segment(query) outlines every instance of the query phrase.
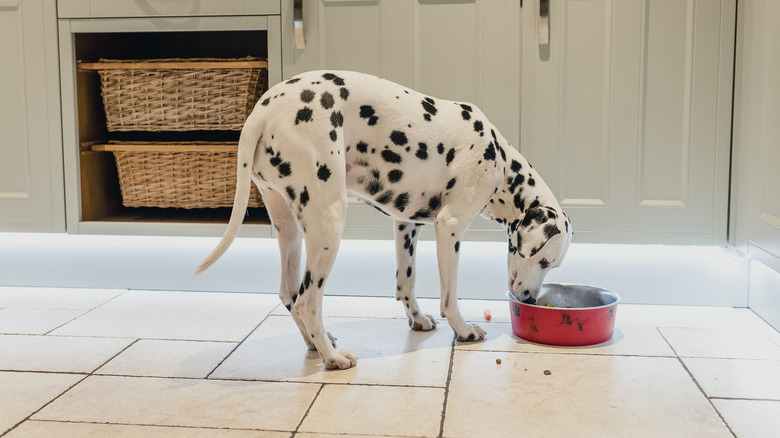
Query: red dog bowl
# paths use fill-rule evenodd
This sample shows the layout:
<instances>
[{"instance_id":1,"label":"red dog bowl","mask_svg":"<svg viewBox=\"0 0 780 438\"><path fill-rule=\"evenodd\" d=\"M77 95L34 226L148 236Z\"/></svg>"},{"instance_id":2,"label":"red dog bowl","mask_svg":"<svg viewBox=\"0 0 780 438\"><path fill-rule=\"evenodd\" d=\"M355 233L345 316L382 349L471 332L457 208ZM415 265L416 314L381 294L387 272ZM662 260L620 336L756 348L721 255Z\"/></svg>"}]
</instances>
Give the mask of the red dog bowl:
<instances>
[{"instance_id":1,"label":"red dog bowl","mask_svg":"<svg viewBox=\"0 0 780 438\"><path fill-rule=\"evenodd\" d=\"M523 339L537 343L566 346L577 346L597 344L609 340L613 333L617 307L620 298L616 293L596 287L570 284L544 284L535 304L527 304L520 301L509 292L507 292L510 304L510 314L513 333Z\"/></svg>"}]
</instances>

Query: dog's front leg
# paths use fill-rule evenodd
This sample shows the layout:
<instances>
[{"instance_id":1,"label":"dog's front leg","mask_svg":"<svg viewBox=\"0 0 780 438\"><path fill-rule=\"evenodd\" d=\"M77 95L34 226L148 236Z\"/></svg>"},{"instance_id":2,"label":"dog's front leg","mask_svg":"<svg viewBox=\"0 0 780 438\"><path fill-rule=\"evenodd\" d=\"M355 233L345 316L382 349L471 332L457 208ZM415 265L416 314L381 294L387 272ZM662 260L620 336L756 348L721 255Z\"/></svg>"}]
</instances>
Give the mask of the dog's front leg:
<instances>
[{"instance_id":1,"label":"dog's front leg","mask_svg":"<svg viewBox=\"0 0 780 438\"><path fill-rule=\"evenodd\" d=\"M470 222L471 218L465 219L450 214L449 208L445 207L436 215L435 227L437 246L437 254L439 267L441 287L441 300L440 307L442 316L446 318L460 341L475 341L484 339L486 332L476 325L467 324L458 308L457 297L457 272L461 239Z\"/></svg>"},{"instance_id":2,"label":"dog's front leg","mask_svg":"<svg viewBox=\"0 0 780 438\"><path fill-rule=\"evenodd\" d=\"M416 274L415 259L415 251L419 234L422 224L399 221L395 221L394 224L397 262L396 279L396 300L403 302L409 325L415 331L428 331L436 327L436 319L431 315L422 313L414 293L414 287Z\"/></svg>"}]
</instances>

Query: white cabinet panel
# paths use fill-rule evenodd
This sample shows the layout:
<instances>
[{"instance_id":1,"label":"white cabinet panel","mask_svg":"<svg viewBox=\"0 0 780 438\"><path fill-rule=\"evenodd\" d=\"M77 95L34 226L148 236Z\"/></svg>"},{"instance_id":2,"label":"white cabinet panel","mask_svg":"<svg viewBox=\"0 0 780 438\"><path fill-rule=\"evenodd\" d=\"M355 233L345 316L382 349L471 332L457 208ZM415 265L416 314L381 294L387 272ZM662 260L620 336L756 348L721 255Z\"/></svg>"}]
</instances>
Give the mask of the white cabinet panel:
<instances>
[{"instance_id":1,"label":"white cabinet panel","mask_svg":"<svg viewBox=\"0 0 780 438\"><path fill-rule=\"evenodd\" d=\"M550 2L550 43L538 43L539 1L526 1L523 13L523 82L521 151L538 169L572 218L577 241L608 242L724 244L726 236L731 94L735 2L731 0L701 2L672 0L571 0Z\"/></svg>"},{"instance_id":2,"label":"white cabinet panel","mask_svg":"<svg viewBox=\"0 0 780 438\"><path fill-rule=\"evenodd\" d=\"M61 141L59 114L56 39L56 20L53 3L40 0L19 0L0 3L0 49L3 59L0 69L0 94L3 98L0 106L0 231L64 231L64 201L63 196Z\"/></svg>"}]
</instances>

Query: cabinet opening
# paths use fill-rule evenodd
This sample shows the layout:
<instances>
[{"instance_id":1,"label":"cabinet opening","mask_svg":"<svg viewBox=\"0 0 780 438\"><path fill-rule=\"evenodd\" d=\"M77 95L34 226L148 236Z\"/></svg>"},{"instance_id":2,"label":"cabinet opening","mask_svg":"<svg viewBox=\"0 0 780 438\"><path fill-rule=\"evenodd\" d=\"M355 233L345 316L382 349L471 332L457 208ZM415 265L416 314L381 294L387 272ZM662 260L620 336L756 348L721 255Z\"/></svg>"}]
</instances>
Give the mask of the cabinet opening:
<instances>
[{"instance_id":1,"label":"cabinet opening","mask_svg":"<svg viewBox=\"0 0 780 438\"><path fill-rule=\"evenodd\" d=\"M226 145L237 145L241 122L222 125L223 115L212 116L211 126L166 124L125 126L118 129L114 119L109 123L104 105L100 76L97 71L77 68L76 85L78 120L79 159L82 221L200 223L227 223L231 208L221 201L213 203L209 201L182 202L181 190L191 191L181 180L164 183L178 187L169 194L156 195L151 203L123 200L123 190L127 187L120 187L120 174L114 152L92 146L110 144L197 145L209 144ZM265 64L265 72L256 73L259 68L255 66L249 82L263 83L258 93L267 88L267 31L199 31L188 32L74 33L75 54L78 65L106 60L184 60L199 59L204 61L249 58ZM271 223L260 200L250 209L244 223L267 224ZM227 161L224 156L212 166L206 158L199 158L201 167L216 167L210 170L230 174L230 182L221 185L234 186L236 172L225 167ZM214 179L199 172L191 178L185 174L186 184L199 184L202 179ZM221 106L233 107L237 111L250 111L251 105L229 104ZM163 119L169 118L167 104L162 110L156 109ZM173 91L164 89L162 98L179 91L173 86ZM160 190L156 183L149 183L149 190ZM123 105L125 97L120 90L118 101ZM153 108L155 104L142 103L142 108ZM126 101L138 100L139 96L127 96ZM180 117L204 118L186 113ZM144 92L139 92L141 101L145 99ZM220 82L219 75L213 81Z\"/></svg>"}]
</instances>

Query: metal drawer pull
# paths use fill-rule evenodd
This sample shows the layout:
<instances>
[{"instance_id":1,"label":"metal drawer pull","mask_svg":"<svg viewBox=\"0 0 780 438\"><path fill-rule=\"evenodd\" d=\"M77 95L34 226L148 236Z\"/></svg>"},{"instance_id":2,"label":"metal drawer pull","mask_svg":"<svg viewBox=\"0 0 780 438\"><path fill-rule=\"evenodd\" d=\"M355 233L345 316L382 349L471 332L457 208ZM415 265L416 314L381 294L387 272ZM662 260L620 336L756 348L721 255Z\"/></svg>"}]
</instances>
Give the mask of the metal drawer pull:
<instances>
[{"instance_id":1,"label":"metal drawer pull","mask_svg":"<svg viewBox=\"0 0 780 438\"><path fill-rule=\"evenodd\" d=\"M549 0L539 0L539 14L537 24L537 29L538 45L548 45L549 43L550 32L549 23Z\"/></svg>"},{"instance_id":2,"label":"metal drawer pull","mask_svg":"<svg viewBox=\"0 0 780 438\"><path fill-rule=\"evenodd\" d=\"M303 19L303 0L294 0L294 12L293 10L294 25L295 43L297 49L305 49L306 45L304 36Z\"/></svg>"},{"instance_id":3,"label":"metal drawer pull","mask_svg":"<svg viewBox=\"0 0 780 438\"><path fill-rule=\"evenodd\" d=\"M20 5L21 1L22 0L0 0L0 9L18 9Z\"/></svg>"}]
</instances>

